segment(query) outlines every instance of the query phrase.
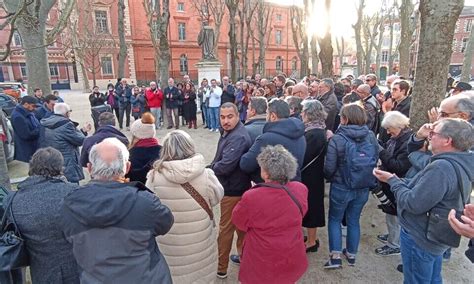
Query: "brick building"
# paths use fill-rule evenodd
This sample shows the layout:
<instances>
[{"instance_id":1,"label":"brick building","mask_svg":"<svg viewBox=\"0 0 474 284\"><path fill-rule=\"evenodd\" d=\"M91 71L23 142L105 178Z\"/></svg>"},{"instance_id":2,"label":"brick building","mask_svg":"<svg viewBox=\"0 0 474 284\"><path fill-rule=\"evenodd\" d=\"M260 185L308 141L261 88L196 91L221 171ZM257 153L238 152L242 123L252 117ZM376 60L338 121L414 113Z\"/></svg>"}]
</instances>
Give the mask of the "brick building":
<instances>
[{"instance_id":1,"label":"brick building","mask_svg":"<svg viewBox=\"0 0 474 284\"><path fill-rule=\"evenodd\" d=\"M472 27L472 25L474 18L474 6L464 7L464 8L456 24L455 32L453 40L453 52L451 58L451 62L449 70L453 76L457 76L461 74L464 54ZM474 76L474 68L471 68L471 76ZM472 61L471 66L474 66L474 56Z\"/></svg>"}]
</instances>

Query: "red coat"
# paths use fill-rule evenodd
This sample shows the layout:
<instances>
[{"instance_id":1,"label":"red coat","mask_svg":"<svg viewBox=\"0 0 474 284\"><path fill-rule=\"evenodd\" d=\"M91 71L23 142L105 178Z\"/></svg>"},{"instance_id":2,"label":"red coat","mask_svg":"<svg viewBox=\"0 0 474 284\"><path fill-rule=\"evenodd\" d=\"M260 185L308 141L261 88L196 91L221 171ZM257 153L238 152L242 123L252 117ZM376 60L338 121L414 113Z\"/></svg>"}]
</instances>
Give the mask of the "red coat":
<instances>
[{"instance_id":1,"label":"red coat","mask_svg":"<svg viewBox=\"0 0 474 284\"><path fill-rule=\"evenodd\" d=\"M147 98L147 103L149 108L161 108L163 97L163 92L159 89L157 88L154 92L151 88L147 88L145 92L146 100Z\"/></svg>"},{"instance_id":2,"label":"red coat","mask_svg":"<svg viewBox=\"0 0 474 284\"><path fill-rule=\"evenodd\" d=\"M239 276L239 280L243 283L295 283L306 271L308 264L302 230L302 220L308 208L307 200L308 188L300 182L291 182L286 185L302 206L303 214L301 214L299 208L286 192L282 189L266 187L259 187L248 190L233 210L232 220L236 227L246 233L244 240Z\"/></svg>"}]
</instances>

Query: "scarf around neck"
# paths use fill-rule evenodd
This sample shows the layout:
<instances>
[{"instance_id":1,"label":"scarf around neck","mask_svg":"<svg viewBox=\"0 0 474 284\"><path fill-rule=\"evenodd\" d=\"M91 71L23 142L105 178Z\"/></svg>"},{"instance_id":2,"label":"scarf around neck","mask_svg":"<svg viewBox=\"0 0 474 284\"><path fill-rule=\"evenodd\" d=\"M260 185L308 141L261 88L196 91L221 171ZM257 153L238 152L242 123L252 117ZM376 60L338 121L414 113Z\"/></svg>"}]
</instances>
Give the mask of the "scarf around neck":
<instances>
[{"instance_id":1,"label":"scarf around neck","mask_svg":"<svg viewBox=\"0 0 474 284\"><path fill-rule=\"evenodd\" d=\"M313 121L307 122L303 125L305 125L305 132L307 132L313 129L326 129L325 121L323 120L319 121Z\"/></svg>"}]
</instances>

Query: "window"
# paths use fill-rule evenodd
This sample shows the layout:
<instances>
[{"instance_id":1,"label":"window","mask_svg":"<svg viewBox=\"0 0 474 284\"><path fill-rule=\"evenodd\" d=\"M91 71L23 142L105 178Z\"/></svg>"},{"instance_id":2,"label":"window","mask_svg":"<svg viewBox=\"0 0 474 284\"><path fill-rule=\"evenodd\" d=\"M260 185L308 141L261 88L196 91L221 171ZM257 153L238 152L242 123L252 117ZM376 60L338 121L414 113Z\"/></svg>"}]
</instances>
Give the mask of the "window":
<instances>
[{"instance_id":1,"label":"window","mask_svg":"<svg viewBox=\"0 0 474 284\"><path fill-rule=\"evenodd\" d=\"M177 6L177 10L181 12L184 12L184 3L182 2L178 2Z\"/></svg>"},{"instance_id":2,"label":"window","mask_svg":"<svg viewBox=\"0 0 474 284\"><path fill-rule=\"evenodd\" d=\"M102 57L101 60L101 64L102 74L105 75L113 75L112 58L110 57Z\"/></svg>"},{"instance_id":3,"label":"window","mask_svg":"<svg viewBox=\"0 0 474 284\"><path fill-rule=\"evenodd\" d=\"M470 32L471 30L472 23L472 19L467 19L465 22L465 30L466 32Z\"/></svg>"},{"instance_id":4,"label":"window","mask_svg":"<svg viewBox=\"0 0 474 284\"><path fill-rule=\"evenodd\" d=\"M188 72L188 63L186 55L184 55L184 54L180 56L180 73L183 74L187 74Z\"/></svg>"},{"instance_id":5,"label":"window","mask_svg":"<svg viewBox=\"0 0 474 284\"><path fill-rule=\"evenodd\" d=\"M452 51L455 52L456 52L457 42L456 38L454 38L452 44Z\"/></svg>"},{"instance_id":6,"label":"window","mask_svg":"<svg viewBox=\"0 0 474 284\"><path fill-rule=\"evenodd\" d=\"M283 69L283 61L281 56L277 56L276 59L276 70L281 72Z\"/></svg>"},{"instance_id":7,"label":"window","mask_svg":"<svg viewBox=\"0 0 474 284\"><path fill-rule=\"evenodd\" d=\"M282 31L280 30L276 30L275 41L275 42L277 45L281 45L282 43Z\"/></svg>"},{"instance_id":8,"label":"window","mask_svg":"<svg viewBox=\"0 0 474 284\"><path fill-rule=\"evenodd\" d=\"M20 34L16 31L15 31L13 35L14 45L15 46L22 46L22 42Z\"/></svg>"},{"instance_id":9,"label":"window","mask_svg":"<svg viewBox=\"0 0 474 284\"><path fill-rule=\"evenodd\" d=\"M398 23L394 23L394 31L400 31L400 24Z\"/></svg>"},{"instance_id":10,"label":"window","mask_svg":"<svg viewBox=\"0 0 474 284\"><path fill-rule=\"evenodd\" d=\"M95 16L96 32L99 33L108 33L109 31L108 26L107 13L106 11L96 10L95 12Z\"/></svg>"},{"instance_id":11,"label":"window","mask_svg":"<svg viewBox=\"0 0 474 284\"><path fill-rule=\"evenodd\" d=\"M178 38L180 41L184 41L186 38L186 36L185 23L178 23Z\"/></svg>"},{"instance_id":12,"label":"window","mask_svg":"<svg viewBox=\"0 0 474 284\"><path fill-rule=\"evenodd\" d=\"M280 14L276 14L276 20L278 21L282 21L282 15Z\"/></svg>"},{"instance_id":13,"label":"window","mask_svg":"<svg viewBox=\"0 0 474 284\"><path fill-rule=\"evenodd\" d=\"M57 64L49 64L50 73L51 77L55 77L59 76L59 70Z\"/></svg>"},{"instance_id":14,"label":"window","mask_svg":"<svg viewBox=\"0 0 474 284\"><path fill-rule=\"evenodd\" d=\"M388 62L389 58L389 56L388 51L382 51L381 61L384 62Z\"/></svg>"},{"instance_id":15,"label":"window","mask_svg":"<svg viewBox=\"0 0 474 284\"><path fill-rule=\"evenodd\" d=\"M468 38L463 38L462 43L461 51L463 54L467 46Z\"/></svg>"},{"instance_id":16,"label":"window","mask_svg":"<svg viewBox=\"0 0 474 284\"><path fill-rule=\"evenodd\" d=\"M460 24L459 20L457 20L455 26L455 33L459 32L459 28Z\"/></svg>"},{"instance_id":17,"label":"window","mask_svg":"<svg viewBox=\"0 0 474 284\"><path fill-rule=\"evenodd\" d=\"M20 68L21 76L25 78L26 76L27 78L27 68L25 63L20 63Z\"/></svg>"},{"instance_id":18,"label":"window","mask_svg":"<svg viewBox=\"0 0 474 284\"><path fill-rule=\"evenodd\" d=\"M384 36L383 39L383 46L385 47L389 47L390 45L390 37L386 36Z\"/></svg>"},{"instance_id":19,"label":"window","mask_svg":"<svg viewBox=\"0 0 474 284\"><path fill-rule=\"evenodd\" d=\"M294 56L291 62L291 67L292 71L296 71L297 69L297 58L295 57Z\"/></svg>"}]
</instances>

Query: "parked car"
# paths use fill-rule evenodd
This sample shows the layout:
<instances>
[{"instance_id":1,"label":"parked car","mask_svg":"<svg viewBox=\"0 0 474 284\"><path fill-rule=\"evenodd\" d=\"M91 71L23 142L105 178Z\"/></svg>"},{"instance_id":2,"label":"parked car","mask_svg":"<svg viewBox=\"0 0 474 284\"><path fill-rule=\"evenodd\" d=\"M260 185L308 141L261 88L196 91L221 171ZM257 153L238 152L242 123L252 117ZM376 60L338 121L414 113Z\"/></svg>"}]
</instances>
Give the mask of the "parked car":
<instances>
[{"instance_id":1,"label":"parked car","mask_svg":"<svg viewBox=\"0 0 474 284\"><path fill-rule=\"evenodd\" d=\"M4 111L0 108L0 139L3 143L3 151L4 151L7 162L11 162L14 158L14 147L13 132L13 128L10 121L5 115Z\"/></svg>"},{"instance_id":2,"label":"parked car","mask_svg":"<svg viewBox=\"0 0 474 284\"><path fill-rule=\"evenodd\" d=\"M0 94L0 107L6 115L8 117L10 117L13 110L16 106L17 105L17 101L12 97L8 95L1 93Z\"/></svg>"},{"instance_id":3,"label":"parked car","mask_svg":"<svg viewBox=\"0 0 474 284\"><path fill-rule=\"evenodd\" d=\"M27 89L26 85L20 82L0 82L0 92L4 93L11 96L17 100L19 101L19 99L27 95Z\"/></svg>"}]
</instances>

